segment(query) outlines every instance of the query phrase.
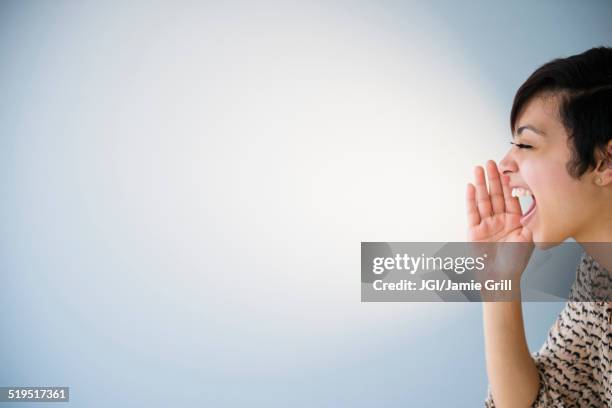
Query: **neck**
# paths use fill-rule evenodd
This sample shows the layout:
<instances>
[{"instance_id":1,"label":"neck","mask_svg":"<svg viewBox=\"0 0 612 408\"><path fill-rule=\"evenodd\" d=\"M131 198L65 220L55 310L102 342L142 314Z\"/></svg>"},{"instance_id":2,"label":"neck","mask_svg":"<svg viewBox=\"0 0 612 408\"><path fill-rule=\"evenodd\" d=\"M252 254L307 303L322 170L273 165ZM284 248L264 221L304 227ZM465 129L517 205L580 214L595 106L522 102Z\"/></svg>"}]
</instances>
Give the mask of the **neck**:
<instances>
[{"instance_id":1,"label":"neck","mask_svg":"<svg viewBox=\"0 0 612 408\"><path fill-rule=\"evenodd\" d=\"M577 242L580 243L584 250L590 255L603 267L608 271L612 271L612 208L600 213L602 215L595 220L594 224L582 231L574 237Z\"/></svg>"}]
</instances>

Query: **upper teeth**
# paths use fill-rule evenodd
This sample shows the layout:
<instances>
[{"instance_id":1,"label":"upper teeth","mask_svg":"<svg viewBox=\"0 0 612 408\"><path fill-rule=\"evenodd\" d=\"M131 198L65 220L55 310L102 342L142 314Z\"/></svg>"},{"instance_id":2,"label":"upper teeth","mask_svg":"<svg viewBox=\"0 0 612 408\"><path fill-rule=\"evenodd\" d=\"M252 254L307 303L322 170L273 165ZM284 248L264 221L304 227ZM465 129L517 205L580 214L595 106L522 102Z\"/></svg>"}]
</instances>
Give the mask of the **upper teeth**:
<instances>
[{"instance_id":1,"label":"upper teeth","mask_svg":"<svg viewBox=\"0 0 612 408\"><path fill-rule=\"evenodd\" d=\"M522 188L518 187L519 188L513 188L511 193L512 197L529 196L533 196L533 194L527 189Z\"/></svg>"}]
</instances>

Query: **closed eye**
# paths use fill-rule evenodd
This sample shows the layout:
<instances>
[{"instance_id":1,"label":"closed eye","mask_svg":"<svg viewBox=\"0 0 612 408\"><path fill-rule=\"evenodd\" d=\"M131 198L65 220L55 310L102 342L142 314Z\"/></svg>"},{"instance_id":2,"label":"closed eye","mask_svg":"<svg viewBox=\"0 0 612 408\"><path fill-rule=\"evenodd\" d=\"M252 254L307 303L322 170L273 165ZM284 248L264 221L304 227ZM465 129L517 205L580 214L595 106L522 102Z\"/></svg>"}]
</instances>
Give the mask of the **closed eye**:
<instances>
[{"instance_id":1,"label":"closed eye","mask_svg":"<svg viewBox=\"0 0 612 408\"><path fill-rule=\"evenodd\" d=\"M512 144L522 149L522 148L529 149L533 148L533 146L521 143L509 142Z\"/></svg>"}]
</instances>

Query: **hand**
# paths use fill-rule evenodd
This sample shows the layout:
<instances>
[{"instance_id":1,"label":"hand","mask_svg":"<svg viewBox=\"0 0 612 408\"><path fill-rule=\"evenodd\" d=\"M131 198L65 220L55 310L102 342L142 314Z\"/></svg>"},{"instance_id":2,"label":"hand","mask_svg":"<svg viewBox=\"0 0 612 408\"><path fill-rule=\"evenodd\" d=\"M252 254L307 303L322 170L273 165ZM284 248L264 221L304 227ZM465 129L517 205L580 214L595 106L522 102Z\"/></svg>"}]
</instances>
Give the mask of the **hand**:
<instances>
[{"instance_id":1,"label":"hand","mask_svg":"<svg viewBox=\"0 0 612 408\"><path fill-rule=\"evenodd\" d=\"M497 245L487 245L488 249L494 251L494 262L488 272L497 276L514 277L520 277L526 266L533 250L532 232L520 223L522 213L518 198L511 196L508 176L500 174L494 161L490 160L487 163L487 170L489 190L486 185L484 170L480 165L475 168L475 184L468 183L466 196L468 228L467 238L469 242L478 243L492 243Z\"/></svg>"},{"instance_id":2,"label":"hand","mask_svg":"<svg viewBox=\"0 0 612 408\"><path fill-rule=\"evenodd\" d=\"M467 204L468 234L468 242L532 242L531 231L523 227L520 221L522 213L518 198L511 196L508 177L500 174L494 161L490 160L487 163L487 172L489 184L489 191L486 184L484 170L480 165L475 168L475 185L468 183L466 196Z\"/></svg>"}]
</instances>

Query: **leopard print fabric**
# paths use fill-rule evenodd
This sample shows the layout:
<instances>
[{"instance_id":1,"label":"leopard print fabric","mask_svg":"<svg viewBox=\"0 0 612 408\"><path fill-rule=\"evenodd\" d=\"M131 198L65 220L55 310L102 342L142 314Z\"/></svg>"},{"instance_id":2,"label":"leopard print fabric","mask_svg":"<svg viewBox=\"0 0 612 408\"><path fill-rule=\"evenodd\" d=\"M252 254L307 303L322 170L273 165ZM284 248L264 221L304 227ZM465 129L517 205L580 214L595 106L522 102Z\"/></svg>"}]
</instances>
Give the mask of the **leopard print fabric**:
<instances>
[{"instance_id":1,"label":"leopard print fabric","mask_svg":"<svg viewBox=\"0 0 612 408\"><path fill-rule=\"evenodd\" d=\"M596 301L602 289L607 290L612 287L610 283L611 276L609 272L598 264L592 257L584 253L578 267L576 279L572 287L568 301L548 333L547 339L539 351L531 354L540 375L540 387L535 401L531 407L578 408L605 407L612 408L612 332L609 328L612 324L612 302ZM495 408L489 387L484 408Z\"/></svg>"}]
</instances>

